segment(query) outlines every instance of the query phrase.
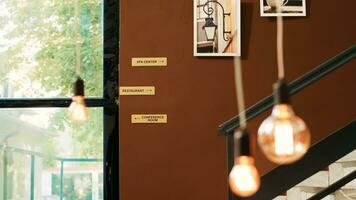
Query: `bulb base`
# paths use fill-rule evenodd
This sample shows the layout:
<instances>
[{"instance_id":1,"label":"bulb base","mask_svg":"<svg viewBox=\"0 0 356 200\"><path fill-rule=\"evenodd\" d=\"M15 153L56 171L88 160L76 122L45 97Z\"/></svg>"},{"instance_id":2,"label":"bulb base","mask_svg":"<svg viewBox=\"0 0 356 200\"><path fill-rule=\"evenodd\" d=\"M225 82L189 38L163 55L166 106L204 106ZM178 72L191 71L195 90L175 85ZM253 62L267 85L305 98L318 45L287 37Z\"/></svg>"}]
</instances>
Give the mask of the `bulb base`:
<instances>
[{"instance_id":1,"label":"bulb base","mask_svg":"<svg viewBox=\"0 0 356 200\"><path fill-rule=\"evenodd\" d=\"M75 82L74 83L74 92L73 90L74 96L84 96L84 81L78 76Z\"/></svg>"},{"instance_id":2,"label":"bulb base","mask_svg":"<svg viewBox=\"0 0 356 200\"><path fill-rule=\"evenodd\" d=\"M274 93L274 101L276 105L279 104L288 104L290 103L289 90L288 84L282 79L280 79L273 85Z\"/></svg>"},{"instance_id":3,"label":"bulb base","mask_svg":"<svg viewBox=\"0 0 356 200\"><path fill-rule=\"evenodd\" d=\"M249 156L251 155L250 146L250 140L249 135L246 129L241 129L235 133L235 147L234 154L235 152L235 157L244 156Z\"/></svg>"}]
</instances>

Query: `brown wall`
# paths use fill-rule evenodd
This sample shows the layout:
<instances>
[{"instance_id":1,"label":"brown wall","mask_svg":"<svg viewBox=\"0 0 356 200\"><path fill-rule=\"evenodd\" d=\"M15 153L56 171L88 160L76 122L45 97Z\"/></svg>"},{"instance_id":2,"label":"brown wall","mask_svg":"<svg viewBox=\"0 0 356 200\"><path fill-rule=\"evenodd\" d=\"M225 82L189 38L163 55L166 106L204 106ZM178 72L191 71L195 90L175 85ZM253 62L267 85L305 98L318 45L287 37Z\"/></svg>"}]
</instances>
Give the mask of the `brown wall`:
<instances>
[{"instance_id":1,"label":"brown wall","mask_svg":"<svg viewBox=\"0 0 356 200\"><path fill-rule=\"evenodd\" d=\"M121 0L121 18L120 79L122 86L139 85L156 85L156 96L136 97L121 97L120 126L120 187L122 200L226 200L226 169L225 138L217 135L217 126L237 113L233 81L233 63L231 58L193 58L193 2L186 0L181 1L161 0ZM286 76L288 80L292 80L345 49L356 43L355 0L325 0L321 1L307 0L308 6L307 17L289 18L285 20L285 52ZM356 61L352 61L339 70L304 90L292 99L296 112L305 119L311 129L313 142L317 141L356 117ZM271 85L276 78L275 32L276 34L275 19L259 17L259 2L255 0L242 0L242 33L243 75L247 105L251 105L271 93ZM169 122L165 125L132 125L129 116L134 113L167 113ZM131 58L142 56L167 56L169 65L167 68L134 68L130 66ZM269 171L273 166L257 149L256 156L258 168L262 174ZM251 133L255 134L260 123L268 113L251 121L249 125Z\"/></svg>"}]
</instances>

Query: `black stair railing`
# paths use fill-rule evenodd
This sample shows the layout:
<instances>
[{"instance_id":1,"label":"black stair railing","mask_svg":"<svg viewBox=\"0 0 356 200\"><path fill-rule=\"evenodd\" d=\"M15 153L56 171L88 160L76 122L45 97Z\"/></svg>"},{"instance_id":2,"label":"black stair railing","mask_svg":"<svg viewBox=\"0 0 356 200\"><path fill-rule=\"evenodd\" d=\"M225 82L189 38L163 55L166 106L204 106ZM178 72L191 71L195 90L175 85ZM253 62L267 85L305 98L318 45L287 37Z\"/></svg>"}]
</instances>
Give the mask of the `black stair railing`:
<instances>
[{"instance_id":1,"label":"black stair railing","mask_svg":"<svg viewBox=\"0 0 356 200\"><path fill-rule=\"evenodd\" d=\"M328 166L356 149L356 126L356 122L355 120L330 135L311 147L305 156L298 162L292 165L282 165L275 168L271 171L261 177L261 186L259 191L254 196L247 198L242 198L236 197L236 199L253 200L270 200L283 193L302 181Z\"/></svg>"},{"instance_id":2,"label":"black stair railing","mask_svg":"<svg viewBox=\"0 0 356 200\"><path fill-rule=\"evenodd\" d=\"M288 84L289 88L290 95L294 95L308 86L329 74L355 58L356 58L356 45L354 45L340 53L297 79ZM233 134L234 130L240 126L240 119L238 115L221 124L218 129L220 134L227 136L226 144L227 152L227 160L228 172L232 169L234 163L233 146ZM250 107L246 110L246 119L250 120L261 114L274 106L273 95L270 95L261 100L254 105ZM228 199L231 200L235 198L228 186L227 190L228 194ZM306 177L302 177L303 179L308 178ZM273 185L273 182L269 183Z\"/></svg>"},{"instance_id":3,"label":"black stair railing","mask_svg":"<svg viewBox=\"0 0 356 200\"><path fill-rule=\"evenodd\" d=\"M356 45L353 46L340 53L339 54L300 77L289 84L290 95L294 95L308 86L329 74L337 69L342 67L342 66L356 57ZM273 95L270 95L260 101L246 110L246 114L247 120L253 119L255 117L259 115L265 111L273 107L274 104L273 99ZM240 123L239 117L238 115L221 124L218 129L221 135L227 134L231 134L235 129L239 127Z\"/></svg>"}]
</instances>

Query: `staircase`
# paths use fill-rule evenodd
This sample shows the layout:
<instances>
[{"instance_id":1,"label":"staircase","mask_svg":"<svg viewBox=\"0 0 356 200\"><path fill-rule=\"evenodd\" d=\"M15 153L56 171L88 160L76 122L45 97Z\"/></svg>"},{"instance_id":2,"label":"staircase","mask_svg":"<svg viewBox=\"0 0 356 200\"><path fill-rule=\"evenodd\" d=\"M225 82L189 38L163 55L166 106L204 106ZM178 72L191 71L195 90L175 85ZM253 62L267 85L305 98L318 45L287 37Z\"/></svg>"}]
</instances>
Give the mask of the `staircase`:
<instances>
[{"instance_id":1,"label":"staircase","mask_svg":"<svg viewBox=\"0 0 356 200\"><path fill-rule=\"evenodd\" d=\"M290 198L294 197L299 200L303 199L316 200L321 199L337 190L356 178L356 172L352 172L351 174L344 177L339 180L335 178L333 182L329 181L329 171L321 171L319 170L329 169L329 165L338 164L342 164L345 169L345 174L348 169L346 166L350 166L353 161L349 162L339 162L341 157L342 159L349 158L349 154L354 152L356 148L356 124L356 120L353 121L312 146L304 157L297 162L291 165L280 165L261 177L261 186L258 192L254 196L247 198L241 198L234 196L230 199L259 200L269 200L273 199L287 191L286 195L288 200L288 192ZM319 195L316 198L313 194Z\"/></svg>"},{"instance_id":2,"label":"staircase","mask_svg":"<svg viewBox=\"0 0 356 200\"><path fill-rule=\"evenodd\" d=\"M282 195L273 199L276 200L306 200L318 193L323 189L327 188L334 183L338 181L356 170L356 149L354 151L340 159L334 163L328 166L327 170L320 171L310 177L306 179L287 191L286 195ZM356 199L356 180L354 180L340 188L338 191L323 198L323 200L345 200Z\"/></svg>"},{"instance_id":3,"label":"staircase","mask_svg":"<svg viewBox=\"0 0 356 200\"><path fill-rule=\"evenodd\" d=\"M241 198L233 195L228 187L228 200L244 199L247 200L269 200L273 199L288 200L317 200L321 199L328 200L356 200L356 122L355 120L330 135L311 147L306 155L299 161L291 165L282 165L277 167L268 173L261 177L261 185L260 189L254 196L246 198ZM356 45L354 45L332 58L295 80L288 84L290 96L302 91L306 87L316 82L327 75L343 66L348 62L356 58ZM227 136L226 144L227 148L227 159L228 171L231 170L234 164L233 139L233 131L240 126L240 116L235 116L220 125L218 129L221 135ZM246 110L246 119L251 120L274 106L273 95L269 95Z\"/></svg>"}]
</instances>

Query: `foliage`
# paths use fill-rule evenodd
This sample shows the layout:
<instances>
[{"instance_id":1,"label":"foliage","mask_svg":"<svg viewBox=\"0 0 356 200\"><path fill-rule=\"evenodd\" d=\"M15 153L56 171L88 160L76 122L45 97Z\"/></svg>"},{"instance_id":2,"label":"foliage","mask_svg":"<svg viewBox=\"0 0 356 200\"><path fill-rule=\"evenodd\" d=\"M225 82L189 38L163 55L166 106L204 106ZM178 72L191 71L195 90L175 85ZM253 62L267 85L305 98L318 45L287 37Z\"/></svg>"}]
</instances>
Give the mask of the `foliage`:
<instances>
[{"instance_id":1,"label":"foliage","mask_svg":"<svg viewBox=\"0 0 356 200\"><path fill-rule=\"evenodd\" d=\"M26 77L11 83L15 90L26 89L30 97L48 97L49 94L55 96L71 96L72 84L75 77L75 43L80 40L81 61L82 65L81 76L86 84L86 96L102 96L103 84L102 76L103 72L102 59L102 4L102 0L78 0L80 10L79 15L79 27L80 39L75 36L75 17L74 10L76 0L2 0L0 5L7 10L7 14L0 14L0 29L3 33L2 37L12 45L5 45L0 42L0 83L11 82L8 75L12 72L19 76L21 71L27 71ZM67 117L67 109L61 109L50 117L51 123L49 129L58 132L63 132L69 129L73 130L73 137L77 144L75 151L78 156L89 157L102 157L102 140L97 139L102 136L102 129L103 117L99 109L90 111L91 120L81 126L74 125ZM48 144L44 144L44 149L50 151L51 146L57 143L49 140ZM40 84L41 90L35 91L35 82Z\"/></svg>"},{"instance_id":2,"label":"foliage","mask_svg":"<svg viewBox=\"0 0 356 200\"><path fill-rule=\"evenodd\" d=\"M92 195L91 186L92 188L91 178L90 174L83 174L79 175L66 175L64 178L63 195L64 199L69 200L91 200ZM53 194L60 195L60 177L56 175L52 175L52 188Z\"/></svg>"}]
</instances>

